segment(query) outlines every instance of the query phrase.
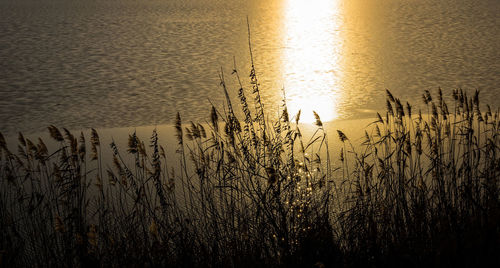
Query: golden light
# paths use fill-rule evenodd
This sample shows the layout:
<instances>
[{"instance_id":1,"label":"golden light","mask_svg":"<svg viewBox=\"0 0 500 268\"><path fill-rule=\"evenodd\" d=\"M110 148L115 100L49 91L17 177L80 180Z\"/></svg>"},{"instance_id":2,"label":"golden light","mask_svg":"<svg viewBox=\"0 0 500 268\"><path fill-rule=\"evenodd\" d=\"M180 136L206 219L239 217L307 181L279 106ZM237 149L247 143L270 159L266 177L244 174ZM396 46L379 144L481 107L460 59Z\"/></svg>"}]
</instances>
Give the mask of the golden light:
<instances>
[{"instance_id":1,"label":"golden light","mask_svg":"<svg viewBox=\"0 0 500 268\"><path fill-rule=\"evenodd\" d=\"M341 70L341 57L342 39L340 35L342 22L340 0L287 0L285 11L285 46L283 58L284 82L289 112L292 117L301 109L301 122L310 123L315 122L312 111L316 111L324 122L331 121L338 117L337 106L340 94Z\"/></svg>"}]
</instances>

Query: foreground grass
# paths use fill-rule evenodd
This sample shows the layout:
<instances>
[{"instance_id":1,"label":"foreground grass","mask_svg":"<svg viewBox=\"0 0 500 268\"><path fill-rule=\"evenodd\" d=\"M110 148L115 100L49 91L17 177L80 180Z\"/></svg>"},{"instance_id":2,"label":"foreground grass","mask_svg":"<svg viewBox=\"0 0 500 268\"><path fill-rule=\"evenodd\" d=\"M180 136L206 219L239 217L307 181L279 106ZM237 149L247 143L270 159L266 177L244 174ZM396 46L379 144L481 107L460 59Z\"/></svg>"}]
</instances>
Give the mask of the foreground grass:
<instances>
[{"instance_id":1,"label":"foreground grass","mask_svg":"<svg viewBox=\"0 0 500 268\"><path fill-rule=\"evenodd\" d=\"M238 117L229 98L223 75L220 82L227 98L223 111L212 107L209 126L193 123L183 125L179 114L175 123L178 144L176 152L168 154L159 143L155 130L147 145L134 134L130 136L126 156L111 142L112 161L104 161L99 135L94 129L89 138L49 126L50 135L60 146L50 152L43 140L31 141L20 134L17 153L11 152L0 133L0 262L2 266L115 266L202 266L225 267L272 266L301 267L364 266L456 266L499 265L500 239L500 150L498 111L480 111L478 92L471 99L461 90L453 91L454 103L448 108L439 89L436 101L427 90L422 97L427 108L425 117L387 92L387 112L366 129L364 143L353 145L341 130L337 133L343 145L331 160L328 139L318 115L313 137L303 138L299 127L300 113L290 119L284 102L280 119L268 120L261 102L257 78L253 67L250 76L253 102L248 103L243 86L237 92L242 116ZM133 159L135 164L127 165L127 159ZM232 73L239 82L238 71Z\"/></svg>"}]
</instances>

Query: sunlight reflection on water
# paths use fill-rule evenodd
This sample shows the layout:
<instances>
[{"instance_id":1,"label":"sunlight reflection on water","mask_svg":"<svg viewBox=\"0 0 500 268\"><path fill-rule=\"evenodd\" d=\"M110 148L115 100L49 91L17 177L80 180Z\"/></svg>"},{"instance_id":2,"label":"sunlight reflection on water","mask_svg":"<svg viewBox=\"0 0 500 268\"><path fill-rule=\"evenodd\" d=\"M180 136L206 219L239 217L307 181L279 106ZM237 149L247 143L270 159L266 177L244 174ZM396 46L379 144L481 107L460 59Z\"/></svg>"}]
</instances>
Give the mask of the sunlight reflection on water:
<instances>
[{"instance_id":1,"label":"sunlight reflection on water","mask_svg":"<svg viewBox=\"0 0 500 268\"><path fill-rule=\"evenodd\" d=\"M285 87L287 98L287 102L290 114L294 115L301 109L301 121L308 123L315 121L312 111L316 111L324 122L333 120L338 117L337 104L341 94L340 88L342 76L342 68L340 61L342 45L340 28L341 24L341 10L338 6L340 1L324 0L307 1L299 0L288 0L285 12L285 48L283 52L283 64Z\"/></svg>"}]
</instances>

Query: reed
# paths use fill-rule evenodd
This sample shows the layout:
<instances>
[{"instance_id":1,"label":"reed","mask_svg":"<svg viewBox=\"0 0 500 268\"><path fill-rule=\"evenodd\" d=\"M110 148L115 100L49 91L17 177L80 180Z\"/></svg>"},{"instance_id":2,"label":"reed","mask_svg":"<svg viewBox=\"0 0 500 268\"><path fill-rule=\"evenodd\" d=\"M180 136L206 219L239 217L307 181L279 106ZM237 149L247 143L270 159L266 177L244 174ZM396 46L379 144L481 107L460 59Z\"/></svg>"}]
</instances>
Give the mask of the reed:
<instances>
[{"instance_id":1,"label":"reed","mask_svg":"<svg viewBox=\"0 0 500 268\"><path fill-rule=\"evenodd\" d=\"M365 129L365 141L354 145L342 131L337 132L341 144L338 161L330 158L327 133L319 116L315 114L317 130L311 137L304 138L300 129L300 112L293 117L289 116L284 97L279 119L266 119L255 68L252 63L249 88L245 89L236 67L231 76L240 86L236 105L230 100L222 70L220 76L222 90L227 98L223 109L211 108L210 123L184 123L178 113L175 125L178 144L176 152L165 152L155 130L147 143L134 134L130 135L125 156L113 141L110 145L112 160L104 160L98 132L93 129L89 138L50 126L48 132L59 148L48 148L42 139L34 142L19 134L17 152L12 152L0 133L0 262L2 266L189 266L236 267L259 266L288 267L319 266L457 266L462 267L500 263L497 254L500 249L500 202L499 111L481 110L478 91L471 98L462 90L453 90L453 103L450 110L439 89L435 100L429 91L423 93L424 106L430 113L413 112L410 103L404 104L387 90L387 111ZM243 117L238 118L238 106Z\"/></svg>"}]
</instances>

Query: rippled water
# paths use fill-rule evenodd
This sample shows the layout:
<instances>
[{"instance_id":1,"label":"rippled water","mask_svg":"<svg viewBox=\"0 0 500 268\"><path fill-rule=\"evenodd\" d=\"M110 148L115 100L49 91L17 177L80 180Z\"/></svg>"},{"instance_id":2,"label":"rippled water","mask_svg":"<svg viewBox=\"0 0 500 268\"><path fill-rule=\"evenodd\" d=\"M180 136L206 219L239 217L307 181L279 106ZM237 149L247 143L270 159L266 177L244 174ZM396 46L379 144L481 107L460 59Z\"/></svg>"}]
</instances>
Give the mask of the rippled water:
<instances>
[{"instance_id":1,"label":"rippled water","mask_svg":"<svg viewBox=\"0 0 500 268\"><path fill-rule=\"evenodd\" d=\"M252 0L84 0L1 0L0 5L0 132L36 132L51 124L71 128L135 126L170 123L178 110L185 120L205 121L210 101L220 106L224 97L218 84L221 66L230 88L235 88L236 84L231 74L234 56L244 82L248 81L249 59L246 16L250 20L253 50L265 105L276 114L285 88L291 112L316 110L325 121L341 118L360 118L372 116L374 110L384 109L385 87L401 98L418 104L423 89L434 89L440 86L447 92L453 88L480 89L483 100L498 108L500 100L496 95L500 90L500 0L473 1L449 0Z\"/></svg>"}]
</instances>

